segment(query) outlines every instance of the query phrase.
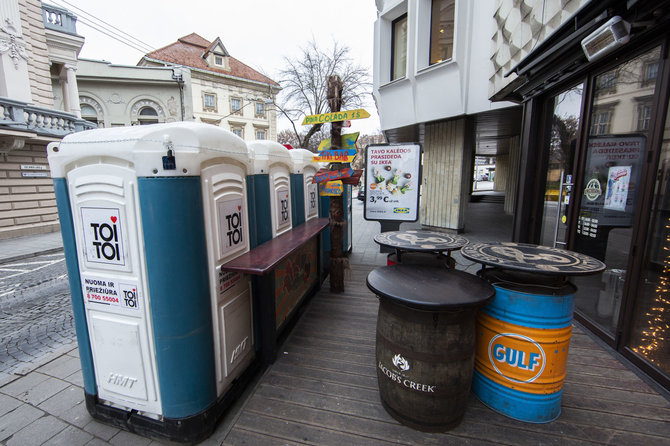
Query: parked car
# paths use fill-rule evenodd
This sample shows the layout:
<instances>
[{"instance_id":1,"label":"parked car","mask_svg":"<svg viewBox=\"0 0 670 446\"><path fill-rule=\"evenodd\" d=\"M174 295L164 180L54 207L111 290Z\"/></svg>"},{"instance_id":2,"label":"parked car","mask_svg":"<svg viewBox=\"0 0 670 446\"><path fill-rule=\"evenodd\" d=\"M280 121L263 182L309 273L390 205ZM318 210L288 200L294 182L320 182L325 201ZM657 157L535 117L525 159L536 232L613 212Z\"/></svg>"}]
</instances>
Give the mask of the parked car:
<instances>
[{"instance_id":1,"label":"parked car","mask_svg":"<svg viewBox=\"0 0 670 446\"><path fill-rule=\"evenodd\" d=\"M357 197L358 200L363 201L365 200L365 189L362 187L361 187L358 192Z\"/></svg>"}]
</instances>

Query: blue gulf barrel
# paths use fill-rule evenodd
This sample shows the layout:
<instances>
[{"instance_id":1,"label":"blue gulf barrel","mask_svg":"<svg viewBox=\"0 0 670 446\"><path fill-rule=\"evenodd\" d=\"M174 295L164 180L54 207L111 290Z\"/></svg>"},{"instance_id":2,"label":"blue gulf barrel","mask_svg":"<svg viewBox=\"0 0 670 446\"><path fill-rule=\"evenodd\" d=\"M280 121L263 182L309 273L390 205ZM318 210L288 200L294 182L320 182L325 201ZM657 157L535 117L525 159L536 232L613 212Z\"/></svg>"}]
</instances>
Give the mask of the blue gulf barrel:
<instances>
[{"instance_id":1,"label":"blue gulf barrel","mask_svg":"<svg viewBox=\"0 0 670 446\"><path fill-rule=\"evenodd\" d=\"M559 278L501 271L497 269L484 270L481 276L493 284L497 295L480 313L477 320L477 345L472 387L477 397L490 408L513 419L534 423L546 423L560 417L562 388L565 379L569 342L571 335L575 287Z\"/></svg>"}]
</instances>

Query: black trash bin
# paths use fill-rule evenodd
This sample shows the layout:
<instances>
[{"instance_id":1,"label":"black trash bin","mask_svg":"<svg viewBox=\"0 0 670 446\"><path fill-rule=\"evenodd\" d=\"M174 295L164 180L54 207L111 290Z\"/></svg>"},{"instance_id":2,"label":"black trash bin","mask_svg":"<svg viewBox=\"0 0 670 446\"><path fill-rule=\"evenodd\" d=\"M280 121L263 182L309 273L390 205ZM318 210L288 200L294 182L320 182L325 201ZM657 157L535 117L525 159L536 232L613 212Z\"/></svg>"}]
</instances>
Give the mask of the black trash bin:
<instances>
[{"instance_id":1,"label":"black trash bin","mask_svg":"<svg viewBox=\"0 0 670 446\"><path fill-rule=\"evenodd\" d=\"M435 266L397 264L378 268L368 274L367 285L380 299L376 338L376 365L381 401L388 413L404 425L426 432L442 432L457 426L463 418L469 393L474 364L476 327L475 320L477 309L487 303L495 294L494 288L481 278L461 271Z\"/></svg>"}]
</instances>

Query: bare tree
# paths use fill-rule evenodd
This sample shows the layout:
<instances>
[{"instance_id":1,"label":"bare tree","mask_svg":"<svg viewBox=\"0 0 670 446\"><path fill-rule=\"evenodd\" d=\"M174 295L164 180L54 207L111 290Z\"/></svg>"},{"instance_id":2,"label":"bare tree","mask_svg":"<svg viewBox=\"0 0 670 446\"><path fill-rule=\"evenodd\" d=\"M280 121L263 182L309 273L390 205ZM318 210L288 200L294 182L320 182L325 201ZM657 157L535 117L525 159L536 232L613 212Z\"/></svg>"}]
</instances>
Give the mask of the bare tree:
<instances>
[{"instance_id":1,"label":"bare tree","mask_svg":"<svg viewBox=\"0 0 670 446\"><path fill-rule=\"evenodd\" d=\"M308 45L302 48L300 56L296 58L283 58L286 66L279 74L278 80L282 87L277 106L278 110L291 121L295 137L299 142L298 146L304 148L310 148L310 141L316 132L320 131L324 124L314 124L305 132L300 132L299 127L304 116L330 112L327 100L327 77L338 74L343 82L342 103L343 110L360 107L367 103L371 96L371 85L369 81L369 69L355 64L350 55L349 47L334 42L331 48L322 50L313 39Z\"/></svg>"}]
</instances>

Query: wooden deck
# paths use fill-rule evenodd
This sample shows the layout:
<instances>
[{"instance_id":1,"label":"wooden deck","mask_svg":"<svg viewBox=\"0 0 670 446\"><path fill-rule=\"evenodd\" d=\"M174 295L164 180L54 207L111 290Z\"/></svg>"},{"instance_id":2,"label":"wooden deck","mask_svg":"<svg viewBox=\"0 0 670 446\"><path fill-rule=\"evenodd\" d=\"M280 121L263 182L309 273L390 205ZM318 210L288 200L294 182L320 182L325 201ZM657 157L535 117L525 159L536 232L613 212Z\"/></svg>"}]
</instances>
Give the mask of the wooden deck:
<instances>
[{"instance_id":1,"label":"wooden deck","mask_svg":"<svg viewBox=\"0 0 670 446\"><path fill-rule=\"evenodd\" d=\"M532 424L515 421L493 412L471 395L463 423L446 434L426 434L403 426L389 416L382 407L379 399L375 363L375 332L378 301L364 284L371 266L353 266L343 294L330 294L327 280L281 348L277 361L269 368L239 412L224 441L226 445L273 445L298 444L321 445L384 445L393 444L416 445L445 444L468 445L564 445L569 444L670 445L670 402L656 392L576 325L573 331L560 419L548 424Z\"/></svg>"}]
</instances>

